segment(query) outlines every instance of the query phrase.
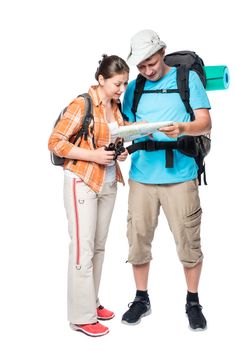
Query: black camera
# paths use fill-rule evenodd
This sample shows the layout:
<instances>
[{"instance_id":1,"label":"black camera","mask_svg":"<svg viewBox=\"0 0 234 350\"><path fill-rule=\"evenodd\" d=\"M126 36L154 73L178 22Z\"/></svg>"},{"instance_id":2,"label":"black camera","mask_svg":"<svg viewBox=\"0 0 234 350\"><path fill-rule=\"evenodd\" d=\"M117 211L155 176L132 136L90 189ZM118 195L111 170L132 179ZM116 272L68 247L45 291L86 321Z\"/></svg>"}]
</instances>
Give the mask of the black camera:
<instances>
[{"instance_id":1,"label":"black camera","mask_svg":"<svg viewBox=\"0 0 234 350\"><path fill-rule=\"evenodd\" d=\"M115 154L113 160L116 160L119 155L125 151L125 149L123 145L123 139L118 137L115 141L114 143L111 143L107 146L105 148L106 151L115 151Z\"/></svg>"}]
</instances>

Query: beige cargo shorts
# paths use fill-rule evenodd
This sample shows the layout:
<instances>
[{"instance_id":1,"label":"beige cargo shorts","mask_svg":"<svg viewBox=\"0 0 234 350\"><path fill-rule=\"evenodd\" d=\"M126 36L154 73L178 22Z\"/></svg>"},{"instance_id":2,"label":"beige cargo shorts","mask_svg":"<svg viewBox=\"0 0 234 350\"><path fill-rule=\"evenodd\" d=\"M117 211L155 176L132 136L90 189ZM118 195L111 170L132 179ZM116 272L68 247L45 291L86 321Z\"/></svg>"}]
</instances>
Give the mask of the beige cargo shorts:
<instances>
[{"instance_id":1,"label":"beige cargo shorts","mask_svg":"<svg viewBox=\"0 0 234 350\"><path fill-rule=\"evenodd\" d=\"M129 188L128 211L128 225L127 234L129 245L129 252L128 261L135 265L143 264L148 262L152 259L151 246L154 237L154 233L157 226L161 206L168 221L170 229L173 234L176 245L177 253L180 260L184 267L193 267L200 262L203 258L200 241L200 230L202 210L200 206L200 201L199 197L197 180L193 180L181 183L156 185L139 183L129 179L130 190Z\"/></svg>"}]
</instances>

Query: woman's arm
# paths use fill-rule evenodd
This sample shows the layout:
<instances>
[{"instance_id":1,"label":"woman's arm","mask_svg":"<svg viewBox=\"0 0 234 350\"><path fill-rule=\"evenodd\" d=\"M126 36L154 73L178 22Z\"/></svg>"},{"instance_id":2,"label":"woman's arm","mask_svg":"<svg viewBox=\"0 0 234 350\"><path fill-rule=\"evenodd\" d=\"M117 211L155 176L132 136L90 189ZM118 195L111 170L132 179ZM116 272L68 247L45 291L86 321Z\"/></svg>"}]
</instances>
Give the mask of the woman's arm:
<instances>
[{"instance_id":1,"label":"woman's arm","mask_svg":"<svg viewBox=\"0 0 234 350\"><path fill-rule=\"evenodd\" d=\"M93 162L104 165L108 165L112 161L115 154L115 152L113 151L106 151L104 147L99 148L94 150L90 150L77 147L73 147L70 151L66 156L66 158L71 159L75 159Z\"/></svg>"}]
</instances>

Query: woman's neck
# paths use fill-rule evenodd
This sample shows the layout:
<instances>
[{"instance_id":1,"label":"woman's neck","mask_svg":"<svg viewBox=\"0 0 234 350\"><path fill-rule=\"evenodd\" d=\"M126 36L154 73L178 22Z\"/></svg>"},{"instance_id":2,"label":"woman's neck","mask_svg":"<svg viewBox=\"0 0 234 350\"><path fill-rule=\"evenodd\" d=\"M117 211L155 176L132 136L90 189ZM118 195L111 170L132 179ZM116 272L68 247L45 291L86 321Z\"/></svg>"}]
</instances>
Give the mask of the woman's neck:
<instances>
[{"instance_id":1,"label":"woman's neck","mask_svg":"<svg viewBox=\"0 0 234 350\"><path fill-rule=\"evenodd\" d=\"M98 91L98 93L103 105L106 106L111 105L111 99L107 97L105 93L104 92L103 88L99 85L97 89Z\"/></svg>"},{"instance_id":2,"label":"woman's neck","mask_svg":"<svg viewBox=\"0 0 234 350\"><path fill-rule=\"evenodd\" d=\"M100 99L101 99L104 110L104 114L107 121L107 122L111 122L115 121L115 119L112 107L111 99L106 96L101 86L99 85L97 89L98 89L98 94Z\"/></svg>"}]
</instances>

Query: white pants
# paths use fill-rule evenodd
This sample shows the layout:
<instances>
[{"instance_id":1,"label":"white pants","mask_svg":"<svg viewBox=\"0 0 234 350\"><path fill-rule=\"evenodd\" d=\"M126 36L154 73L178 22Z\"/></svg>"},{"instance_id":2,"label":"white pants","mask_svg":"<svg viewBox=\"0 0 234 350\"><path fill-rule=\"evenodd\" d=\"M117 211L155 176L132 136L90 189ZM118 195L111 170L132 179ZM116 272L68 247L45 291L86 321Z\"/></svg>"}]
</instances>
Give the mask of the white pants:
<instances>
[{"instance_id":1,"label":"white pants","mask_svg":"<svg viewBox=\"0 0 234 350\"><path fill-rule=\"evenodd\" d=\"M71 323L78 324L82 324L93 323L97 321L96 308L100 305L98 294L100 282L105 249L105 245L116 196L117 188L116 182L104 184L101 193L97 194L80 180L64 175L64 203L68 220L68 229L71 240L69 250L68 285L68 319Z\"/></svg>"}]
</instances>

